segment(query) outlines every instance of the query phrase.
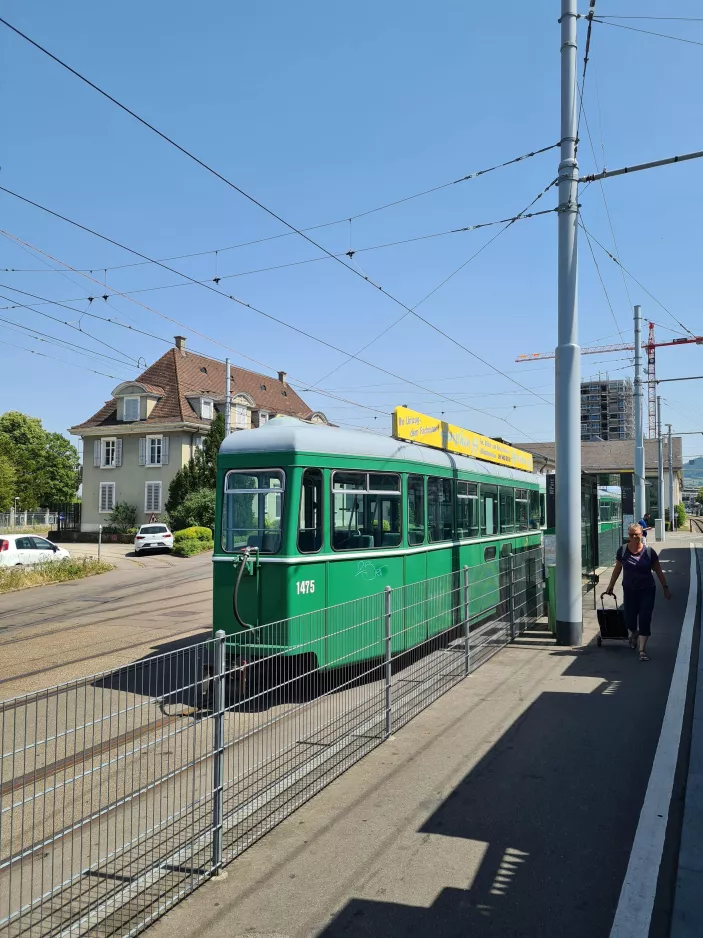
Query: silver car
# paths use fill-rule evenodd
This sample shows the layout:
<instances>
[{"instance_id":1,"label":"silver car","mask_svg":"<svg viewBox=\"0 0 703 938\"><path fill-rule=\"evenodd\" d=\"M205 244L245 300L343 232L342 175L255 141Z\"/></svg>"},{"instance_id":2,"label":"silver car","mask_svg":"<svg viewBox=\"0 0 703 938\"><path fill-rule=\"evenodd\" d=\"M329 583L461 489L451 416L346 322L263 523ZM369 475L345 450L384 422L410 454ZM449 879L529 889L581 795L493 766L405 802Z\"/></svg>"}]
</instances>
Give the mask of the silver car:
<instances>
[{"instance_id":1,"label":"silver car","mask_svg":"<svg viewBox=\"0 0 703 938\"><path fill-rule=\"evenodd\" d=\"M167 525L159 523L153 523L141 526L135 537L134 546L134 553L138 554L143 551L159 549L173 549L173 536Z\"/></svg>"}]
</instances>

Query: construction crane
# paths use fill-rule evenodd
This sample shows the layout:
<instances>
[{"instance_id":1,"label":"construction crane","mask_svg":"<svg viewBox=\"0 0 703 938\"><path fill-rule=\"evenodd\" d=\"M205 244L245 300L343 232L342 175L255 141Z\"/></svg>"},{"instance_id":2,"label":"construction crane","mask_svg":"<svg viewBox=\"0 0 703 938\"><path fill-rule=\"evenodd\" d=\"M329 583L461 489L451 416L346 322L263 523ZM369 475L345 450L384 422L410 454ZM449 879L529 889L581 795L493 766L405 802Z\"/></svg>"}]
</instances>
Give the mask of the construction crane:
<instances>
[{"instance_id":1,"label":"construction crane","mask_svg":"<svg viewBox=\"0 0 703 938\"><path fill-rule=\"evenodd\" d=\"M650 321L648 332L648 342L642 346L647 356L648 413L649 439L655 438L657 434L656 389L656 348L693 344L703 345L703 336L684 337L664 342L655 342L655 324ZM634 344L625 343L592 347L581 348L581 354L587 355L620 351L634 351ZM516 358L516 362L521 363L555 358L554 352L521 355Z\"/></svg>"}]
</instances>

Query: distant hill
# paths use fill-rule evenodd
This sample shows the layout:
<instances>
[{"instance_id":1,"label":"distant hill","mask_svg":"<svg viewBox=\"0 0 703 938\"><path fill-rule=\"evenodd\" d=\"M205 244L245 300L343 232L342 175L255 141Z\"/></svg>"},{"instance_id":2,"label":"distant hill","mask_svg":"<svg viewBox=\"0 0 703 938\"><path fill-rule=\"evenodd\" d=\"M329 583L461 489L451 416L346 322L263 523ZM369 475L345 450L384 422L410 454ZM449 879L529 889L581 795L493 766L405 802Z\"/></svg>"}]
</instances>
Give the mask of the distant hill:
<instances>
[{"instance_id":1,"label":"distant hill","mask_svg":"<svg viewBox=\"0 0 703 938\"><path fill-rule=\"evenodd\" d=\"M684 472L687 472L689 470L700 470L701 473L703 473L703 457L698 457L688 461L688 462L684 464Z\"/></svg>"}]
</instances>

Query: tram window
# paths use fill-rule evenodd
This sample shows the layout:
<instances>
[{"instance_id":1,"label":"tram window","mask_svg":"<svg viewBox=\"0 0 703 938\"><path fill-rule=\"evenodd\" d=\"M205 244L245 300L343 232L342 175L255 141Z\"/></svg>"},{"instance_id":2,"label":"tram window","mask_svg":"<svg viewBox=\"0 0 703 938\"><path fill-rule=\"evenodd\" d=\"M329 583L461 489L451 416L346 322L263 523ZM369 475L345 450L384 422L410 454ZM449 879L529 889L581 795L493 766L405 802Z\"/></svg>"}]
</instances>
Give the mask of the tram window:
<instances>
[{"instance_id":1,"label":"tram window","mask_svg":"<svg viewBox=\"0 0 703 938\"><path fill-rule=\"evenodd\" d=\"M313 553L320 550L322 543L322 472L318 469L306 469L303 474L301 486L299 527L298 532L298 548L301 553Z\"/></svg>"},{"instance_id":2,"label":"tram window","mask_svg":"<svg viewBox=\"0 0 703 938\"><path fill-rule=\"evenodd\" d=\"M449 540L453 540L453 480L445 478L429 477L427 485L428 515L429 541L434 542Z\"/></svg>"},{"instance_id":3,"label":"tram window","mask_svg":"<svg viewBox=\"0 0 703 938\"><path fill-rule=\"evenodd\" d=\"M500 532L503 534L514 533L516 529L515 524L515 510L514 489L500 486Z\"/></svg>"},{"instance_id":4,"label":"tram window","mask_svg":"<svg viewBox=\"0 0 703 938\"><path fill-rule=\"evenodd\" d=\"M608 502L601 502L599 506L599 520L602 522L609 522L611 519L611 504Z\"/></svg>"},{"instance_id":5,"label":"tram window","mask_svg":"<svg viewBox=\"0 0 703 938\"><path fill-rule=\"evenodd\" d=\"M541 507L540 492L532 488L529 492L529 525L530 529L535 530L539 529L541 522Z\"/></svg>"},{"instance_id":6,"label":"tram window","mask_svg":"<svg viewBox=\"0 0 703 938\"><path fill-rule=\"evenodd\" d=\"M401 517L401 493L400 478L397 474L336 471L333 475L332 486L333 505L332 510L332 545L335 550L361 550L385 547L396 547L400 545L402 536Z\"/></svg>"},{"instance_id":7,"label":"tram window","mask_svg":"<svg viewBox=\"0 0 703 938\"><path fill-rule=\"evenodd\" d=\"M474 538L479 536L479 518L478 485L473 483L457 481L457 538Z\"/></svg>"},{"instance_id":8,"label":"tram window","mask_svg":"<svg viewBox=\"0 0 703 938\"><path fill-rule=\"evenodd\" d=\"M484 562L490 561L495 559L497 551L495 546L489 546L484 548Z\"/></svg>"},{"instance_id":9,"label":"tram window","mask_svg":"<svg viewBox=\"0 0 703 938\"><path fill-rule=\"evenodd\" d=\"M285 477L281 470L264 469L260 470L230 470L225 477L222 522L222 548L231 553L246 546L258 548L261 553L275 553L280 550L284 487Z\"/></svg>"},{"instance_id":10,"label":"tram window","mask_svg":"<svg viewBox=\"0 0 703 938\"><path fill-rule=\"evenodd\" d=\"M519 488L515 490L515 517L516 525L515 529L518 531L525 531L529 529L529 511L528 490Z\"/></svg>"},{"instance_id":11,"label":"tram window","mask_svg":"<svg viewBox=\"0 0 703 938\"><path fill-rule=\"evenodd\" d=\"M409 546L423 544L425 539L424 476L408 475L407 490L408 507L407 511L408 525L408 540Z\"/></svg>"},{"instance_id":12,"label":"tram window","mask_svg":"<svg viewBox=\"0 0 703 938\"><path fill-rule=\"evenodd\" d=\"M482 536L490 536L498 533L498 492L497 487L493 486L481 485L480 492L481 516L481 532Z\"/></svg>"}]
</instances>

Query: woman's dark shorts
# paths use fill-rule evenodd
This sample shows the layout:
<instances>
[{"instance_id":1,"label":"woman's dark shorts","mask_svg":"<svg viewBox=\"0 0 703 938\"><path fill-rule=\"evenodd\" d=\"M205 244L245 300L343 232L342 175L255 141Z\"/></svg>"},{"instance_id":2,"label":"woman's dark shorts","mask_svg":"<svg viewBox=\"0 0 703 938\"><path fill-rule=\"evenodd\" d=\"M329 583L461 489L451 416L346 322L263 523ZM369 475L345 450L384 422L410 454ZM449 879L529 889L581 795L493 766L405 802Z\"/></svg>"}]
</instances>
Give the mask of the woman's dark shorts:
<instances>
[{"instance_id":1,"label":"woman's dark shorts","mask_svg":"<svg viewBox=\"0 0 703 938\"><path fill-rule=\"evenodd\" d=\"M623 589L624 605L624 613L627 629L633 632L639 632L640 635L647 636L651 635L651 620L657 591L653 588L644 590Z\"/></svg>"}]
</instances>

